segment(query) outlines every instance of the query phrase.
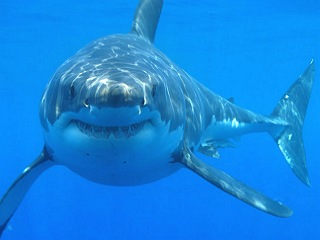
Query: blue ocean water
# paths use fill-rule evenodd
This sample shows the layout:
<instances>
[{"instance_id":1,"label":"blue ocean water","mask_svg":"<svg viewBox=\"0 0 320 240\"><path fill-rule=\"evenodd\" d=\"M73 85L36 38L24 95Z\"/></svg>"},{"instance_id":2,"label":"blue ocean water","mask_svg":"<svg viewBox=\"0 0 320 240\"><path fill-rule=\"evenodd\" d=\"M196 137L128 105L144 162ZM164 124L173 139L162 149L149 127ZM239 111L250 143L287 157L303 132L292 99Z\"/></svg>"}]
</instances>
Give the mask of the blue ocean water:
<instances>
[{"instance_id":1,"label":"blue ocean water","mask_svg":"<svg viewBox=\"0 0 320 240\"><path fill-rule=\"evenodd\" d=\"M222 192L185 168L169 177L151 184L132 187L115 187L99 185L83 179L62 166L51 168L37 180L16 212L3 235L3 239L207 239L320 239L320 163L317 152L319 145L320 102L318 68L320 60L320 4L317 0L299 1L253 1L165 0L156 38L155 45L176 63L201 82L224 97L233 97L238 105L263 114L269 114L282 94L305 69L311 60L315 58L316 72L315 84L304 126L304 140L312 188L305 187L292 173L274 142L267 134L254 134L242 137L237 148L220 150L221 159L207 159L200 154L199 157L279 201L283 202L294 210L294 215L287 219L276 218L261 212ZM0 2L0 77L1 108L0 163L0 195L2 195L18 175L41 151L43 143L38 115L38 106L44 87L60 64L87 43L99 37L115 33L125 33L129 31L137 0L94 1L78 0L64 1L58 0L41 1L5 0Z\"/></svg>"}]
</instances>

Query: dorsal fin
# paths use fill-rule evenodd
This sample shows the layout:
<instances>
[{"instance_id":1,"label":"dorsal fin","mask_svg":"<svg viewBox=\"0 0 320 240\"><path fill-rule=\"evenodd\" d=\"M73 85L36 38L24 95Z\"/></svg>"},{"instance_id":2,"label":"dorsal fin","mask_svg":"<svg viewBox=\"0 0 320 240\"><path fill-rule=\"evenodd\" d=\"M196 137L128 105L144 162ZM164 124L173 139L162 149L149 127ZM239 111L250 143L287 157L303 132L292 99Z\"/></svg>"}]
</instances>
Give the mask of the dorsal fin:
<instances>
[{"instance_id":1,"label":"dorsal fin","mask_svg":"<svg viewBox=\"0 0 320 240\"><path fill-rule=\"evenodd\" d=\"M155 34L160 16L162 8L163 2L163 0L141 0L136 10L133 22L132 23L132 27L131 32L146 39L147 40L151 43L155 42L154 41Z\"/></svg>"}]
</instances>

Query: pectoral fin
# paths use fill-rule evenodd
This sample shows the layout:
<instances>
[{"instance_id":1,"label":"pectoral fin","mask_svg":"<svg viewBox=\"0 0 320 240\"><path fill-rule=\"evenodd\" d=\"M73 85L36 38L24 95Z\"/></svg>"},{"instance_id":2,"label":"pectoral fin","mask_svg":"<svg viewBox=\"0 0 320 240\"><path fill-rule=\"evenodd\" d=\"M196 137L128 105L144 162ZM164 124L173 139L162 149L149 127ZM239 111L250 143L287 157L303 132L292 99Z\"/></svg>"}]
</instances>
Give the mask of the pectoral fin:
<instances>
[{"instance_id":1,"label":"pectoral fin","mask_svg":"<svg viewBox=\"0 0 320 240\"><path fill-rule=\"evenodd\" d=\"M192 152L188 149L186 147L183 151L183 158L180 162L203 178L219 188L224 191L228 193L250 205L260 210L268 213L275 216L282 217L289 217L293 214L292 210L287 207L281 203L273 200L259 192L241 182L237 180L225 173L207 164L196 158Z\"/></svg>"},{"instance_id":2,"label":"pectoral fin","mask_svg":"<svg viewBox=\"0 0 320 240\"><path fill-rule=\"evenodd\" d=\"M23 199L25 195L33 183L40 174L53 165L53 163L50 159L47 153L46 149L44 149L35 161L23 171L23 172L13 183L4 195L0 201L0 238L7 224L17 208Z\"/></svg>"}]
</instances>

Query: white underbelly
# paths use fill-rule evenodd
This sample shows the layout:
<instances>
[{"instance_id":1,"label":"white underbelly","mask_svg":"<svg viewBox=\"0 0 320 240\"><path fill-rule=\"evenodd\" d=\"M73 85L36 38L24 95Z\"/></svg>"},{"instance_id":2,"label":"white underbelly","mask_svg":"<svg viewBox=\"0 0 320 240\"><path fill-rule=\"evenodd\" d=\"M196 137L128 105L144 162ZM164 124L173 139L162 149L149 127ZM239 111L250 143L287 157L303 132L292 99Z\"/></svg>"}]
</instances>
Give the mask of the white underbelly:
<instances>
[{"instance_id":1,"label":"white underbelly","mask_svg":"<svg viewBox=\"0 0 320 240\"><path fill-rule=\"evenodd\" d=\"M65 132L62 134L53 131L49 134L48 132L44 132L45 141L53 153L53 160L58 164L64 165L79 175L92 181L108 185L135 185L142 184L158 180L175 172L181 168L181 164L172 162L172 154L178 146L179 142L171 140L177 138L176 134L180 135L182 130L175 132L158 134L155 139L153 130L151 127L150 130L144 129L143 134L128 138L117 138L111 137L105 140L91 136L90 139L85 135L80 132L76 132L71 129L69 134Z\"/></svg>"},{"instance_id":2,"label":"white underbelly","mask_svg":"<svg viewBox=\"0 0 320 240\"><path fill-rule=\"evenodd\" d=\"M165 155L155 155L150 153L158 150L156 149L149 148L148 151L140 152L132 152L124 148L120 151L103 152L91 154L79 151L72 151L68 150L69 154L65 154L66 150L62 149L55 151L55 161L66 166L71 170L83 177L88 179L88 180L108 185L137 185L155 181L165 177L177 171L181 167L179 163L172 163L170 157Z\"/></svg>"}]
</instances>

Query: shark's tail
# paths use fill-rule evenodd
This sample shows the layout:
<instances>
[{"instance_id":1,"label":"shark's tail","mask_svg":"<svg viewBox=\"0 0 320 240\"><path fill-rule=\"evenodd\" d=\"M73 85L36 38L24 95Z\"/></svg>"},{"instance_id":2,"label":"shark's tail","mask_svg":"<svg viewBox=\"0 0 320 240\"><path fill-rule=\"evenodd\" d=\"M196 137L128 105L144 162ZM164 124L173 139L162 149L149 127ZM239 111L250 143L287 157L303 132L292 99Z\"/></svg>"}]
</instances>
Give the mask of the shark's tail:
<instances>
[{"instance_id":1,"label":"shark's tail","mask_svg":"<svg viewBox=\"0 0 320 240\"><path fill-rule=\"evenodd\" d=\"M298 178L307 185L310 186L307 167L302 134L303 125L306 112L313 84L314 76L314 61L312 60L310 64L303 74L301 75L287 91L280 100L272 113L272 117L285 121L288 125L281 133L272 132L271 134L274 140L275 140L289 165Z\"/></svg>"}]
</instances>

